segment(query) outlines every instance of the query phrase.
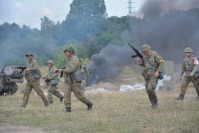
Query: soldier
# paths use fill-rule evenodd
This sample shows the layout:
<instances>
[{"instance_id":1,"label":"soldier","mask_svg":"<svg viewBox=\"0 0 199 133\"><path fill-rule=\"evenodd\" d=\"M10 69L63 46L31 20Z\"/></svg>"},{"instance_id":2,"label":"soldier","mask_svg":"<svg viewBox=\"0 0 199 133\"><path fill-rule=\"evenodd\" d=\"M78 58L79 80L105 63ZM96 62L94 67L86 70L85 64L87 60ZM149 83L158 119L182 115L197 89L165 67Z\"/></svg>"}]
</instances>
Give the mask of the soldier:
<instances>
[{"instance_id":1,"label":"soldier","mask_svg":"<svg viewBox=\"0 0 199 133\"><path fill-rule=\"evenodd\" d=\"M190 47L186 47L184 51L186 56L182 65L180 76L180 80L182 80L181 87L181 92L179 96L180 97L178 97L174 99L183 101L185 94L186 91L188 87L188 85L190 82L191 81L193 83L194 87L196 90L198 97L198 101L199 99L199 92L198 77L194 77L194 74L198 71L199 67L197 58L194 56L193 55L193 51ZM182 79L182 77L185 72L185 75Z\"/></svg>"},{"instance_id":2,"label":"soldier","mask_svg":"<svg viewBox=\"0 0 199 133\"><path fill-rule=\"evenodd\" d=\"M142 74L145 80L145 88L148 95L150 101L152 105L151 107L154 108L158 108L158 100L155 91L157 84L158 80L161 75L160 75L163 69L164 63L164 61L160 55L156 52L151 50L151 46L150 46L147 44L143 44L141 48L141 49L145 56L143 59L139 58L138 59L138 64L145 68L144 69Z\"/></svg>"},{"instance_id":3,"label":"soldier","mask_svg":"<svg viewBox=\"0 0 199 133\"><path fill-rule=\"evenodd\" d=\"M26 56L28 60L28 62L27 69L24 70L25 74L25 77L27 81L26 86L24 92L23 102L21 106L25 108L28 102L30 94L33 88L35 90L37 94L41 97L44 103L44 106L48 107L49 103L40 87L40 81L41 75L40 70L39 70L37 61L34 59L34 55L32 53L28 53L27 55L26 53Z\"/></svg>"},{"instance_id":4,"label":"soldier","mask_svg":"<svg viewBox=\"0 0 199 133\"><path fill-rule=\"evenodd\" d=\"M89 76L89 72L85 65L81 63L81 69L83 69L85 76L84 80L82 80L81 85L83 93L84 91L85 93L85 89L87 85L87 79L85 79Z\"/></svg>"},{"instance_id":5,"label":"soldier","mask_svg":"<svg viewBox=\"0 0 199 133\"><path fill-rule=\"evenodd\" d=\"M85 97L83 91L82 93L81 85L81 81L77 81L77 79L74 75L74 73L80 69L80 62L78 58L75 54L75 48L73 46L69 45L63 51L66 56L68 61L65 68L63 69L59 69L59 73L63 71L64 73L65 84L64 95L64 103L66 108L66 112L71 112L71 92L75 93L74 94L79 100L87 105L87 109L88 111L92 109L93 104L90 100Z\"/></svg>"},{"instance_id":6,"label":"soldier","mask_svg":"<svg viewBox=\"0 0 199 133\"><path fill-rule=\"evenodd\" d=\"M57 86L59 82L58 74L57 71L56 73L57 69L54 65L54 62L51 60L50 59L47 63L47 64L49 68L48 74L43 78L45 79L48 86L48 91L47 95L49 103L52 104L53 104L53 95L54 95L59 98L61 102L63 101L63 97L61 93L55 89L57 89Z\"/></svg>"}]
</instances>

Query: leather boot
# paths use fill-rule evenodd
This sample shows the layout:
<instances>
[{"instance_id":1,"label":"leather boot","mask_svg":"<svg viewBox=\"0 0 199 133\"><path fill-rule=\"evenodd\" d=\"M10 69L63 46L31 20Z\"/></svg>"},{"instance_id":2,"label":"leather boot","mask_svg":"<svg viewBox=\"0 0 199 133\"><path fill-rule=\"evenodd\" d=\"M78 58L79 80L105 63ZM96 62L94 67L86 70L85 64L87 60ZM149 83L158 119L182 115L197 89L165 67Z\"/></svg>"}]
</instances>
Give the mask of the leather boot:
<instances>
[{"instance_id":1,"label":"leather boot","mask_svg":"<svg viewBox=\"0 0 199 133\"><path fill-rule=\"evenodd\" d=\"M88 111L92 110L93 103L91 102L87 104L87 109Z\"/></svg>"},{"instance_id":2,"label":"leather boot","mask_svg":"<svg viewBox=\"0 0 199 133\"><path fill-rule=\"evenodd\" d=\"M178 97L174 99L179 100L183 101L184 97L184 95L180 94L179 97Z\"/></svg>"},{"instance_id":3,"label":"leather boot","mask_svg":"<svg viewBox=\"0 0 199 133\"><path fill-rule=\"evenodd\" d=\"M64 112L71 112L71 107L66 107L66 111Z\"/></svg>"},{"instance_id":4,"label":"leather boot","mask_svg":"<svg viewBox=\"0 0 199 133\"><path fill-rule=\"evenodd\" d=\"M60 102L64 101L63 100L63 95L60 99Z\"/></svg>"},{"instance_id":5,"label":"leather boot","mask_svg":"<svg viewBox=\"0 0 199 133\"><path fill-rule=\"evenodd\" d=\"M49 105L49 102L45 102L44 105L46 107L50 106Z\"/></svg>"},{"instance_id":6,"label":"leather boot","mask_svg":"<svg viewBox=\"0 0 199 133\"><path fill-rule=\"evenodd\" d=\"M158 108L158 103L159 102L155 101L151 104L153 105L151 106L153 109Z\"/></svg>"}]
</instances>

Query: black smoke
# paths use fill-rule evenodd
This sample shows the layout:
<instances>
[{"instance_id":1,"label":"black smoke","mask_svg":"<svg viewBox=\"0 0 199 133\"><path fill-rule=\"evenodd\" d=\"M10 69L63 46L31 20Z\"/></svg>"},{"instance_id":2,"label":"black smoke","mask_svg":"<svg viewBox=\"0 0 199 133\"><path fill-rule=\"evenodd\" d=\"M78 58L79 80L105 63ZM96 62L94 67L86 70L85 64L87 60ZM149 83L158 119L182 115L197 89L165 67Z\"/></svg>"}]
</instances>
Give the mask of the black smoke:
<instances>
[{"instance_id":1,"label":"black smoke","mask_svg":"<svg viewBox=\"0 0 199 133\"><path fill-rule=\"evenodd\" d=\"M88 67L89 73L90 71L90 75L88 78L88 84L91 85L97 83L102 80L105 79L114 79L119 75L120 75L124 67L124 66L128 66L132 65L132 59L130 58L132 53L132 51L130 47L127 44L121 47L112 45L108 45L108 46L101 50L99 54L96 54L91 57L91 62Z\"/></svg>"},{"instance_id":2,"label":"black smoke","mask_svg":"<svg viewBox=\"0 0 199 133\"><path fill-rule=\"evenodd\" d=\"M157 51L165 60L169 60L174 61L175 64L181 64L185 57L184 53L184 49L189 46L194 50L194 54L198 57L199 45L199 0L193 0L189 1L185 0L147 0L143 5L139 12L144 16L140 19L141 18L130 17L129 20L130 29L128 29L121 34L124 42L134 41L134 46L140 48L142 44L148 44L152 46L152 50ZM105 48L98 54L93 55L91 59L91 64L89 65L89 69L91 73L88 80L90 85L98 82L104 79L111 78L115 78L121 73L124 66L130 65L134 63L130 57L131 51L126 45L122 47L107 45L109 46Z\"/></svg>"},{"instance_id":3,"label":"black smoke","mask_svg":"<svg viewBox=\"0 0 199 133\"><path fill-rule=\"evenodd\" d=\"M199 0L193 0L189 1L185 0L148 0L143 6L140 11L143 15L143 22L137 25L132 32L136 39L136 42L140 45L146 43L152 46L152 48L159 52L167 60L172 60L178 63L183 61L184 55L184 49L189 46L194 49L195 55L199 55L198 53L199 45L198 47L199 39L199 25L198 27L199 19Z\"/></svg>"}]
</instances>

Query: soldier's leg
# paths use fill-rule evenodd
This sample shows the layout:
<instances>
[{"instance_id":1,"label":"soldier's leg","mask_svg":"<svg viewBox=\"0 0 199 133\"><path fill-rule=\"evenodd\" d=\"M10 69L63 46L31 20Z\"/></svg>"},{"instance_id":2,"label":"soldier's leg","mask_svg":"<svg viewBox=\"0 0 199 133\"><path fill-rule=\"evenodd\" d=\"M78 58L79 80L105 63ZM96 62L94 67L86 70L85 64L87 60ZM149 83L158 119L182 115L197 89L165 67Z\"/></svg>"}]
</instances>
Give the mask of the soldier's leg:
<instances>
[{"instance_id":1,"label":"soldier's leg","mask_svg":"<svg viewBox=\"0 0 199 133\"><path fill-rule=\"evenodd\" d=\"M91 111L93 104L90 100L86 98L83 92L82 93L81 83L73 83L72 88L72 90L74 94L79 100L87 105L89 111L90 109Z\"/></svg>"},{"instance_id":2,"label":"soldier's leg","mask_svg":"<svg viewBox=\"0 0 199 133\"><path fill-rule=\"evenodd\" d=\"M190 82L191 81L189 77L186 76L182 79L181 90L180 96L181 94L183 97L184 98L186 91L188 87L188 85Z\"/></svg>"},{"instance_id":3,"label":"soldier's leg","mask_svg":"<svg viewBox=\"0 0 199 133\"><path fill-rule=\"evenodd\" d=\"M156 95L155 91L157 84L157 82L155 81L150 81L147 88L147 92L149 97L149 99L152 104L157 103L158 100Z\"/></svg>"},{"instance_id":4,"label":"soldier's leg","mask_svg":"<svg viewBox=\"0 0 199 133\"><path fill-rule=\"evenodd\" d=\"M27 105L29 98L32 88L30 83L27 82L25 88L24 92L23 90L24 94L23 101L21 107L25 107Z\"/></svg>"},{"instance_id":5,"label":"soldier's leg","mask_svg":"<svg viewBox=\"0 0 199 133\"><path fill-rule=\"evenodd\" d=\"M64 92L64 102L66 109L67 107L71 108L71 85L65 82L64 85L65 85Z\"/></svg>"},{"instance_id":6,"label":"soldier's leg","mask_svg":"<svg viewBox=\"0 0 199 133\"><path fill-rule=\"evenodd\" d=\"M53 86L52 87L52 94L61 99L63 97L61 93L57 90L57 86L55 85Z\"/></svg>"},{"instance_id":7,"label":"soldier's leg","mask_svg":"<svg viewBox=\"0 0 199 133\"><path fill-rule=\"evenodd\" d=\"M48 87L47 97L50 104L54 103L53 102L53 94L52 96L53 90L53 88L50 84Z\"/></svg>"},{"instance_id":8,"label":"soldier's leg","mask_svg":"<svg viewBox=\"0 0 199 133\"><path fill-rule=\"evenodd\" d=\"M34 83L32 85L34 90L36 91L37 95L39 95L42 99L44 103L45 106L48 107L49 103L47 99L44 94L44 93L41 89L39 82Z\"/></svg>"},{"instance_id":9,"label":"soldier's leg","mask_svg":"<svg viewBox=\"0 0 199 133\"><path fill-rule=\"evenodd\" d=\"M192 82L194 86L194 87L196 90L196 92L199 99L199 88L198 79L196 79L192 78Z\"/></svg>"}]
</instances>

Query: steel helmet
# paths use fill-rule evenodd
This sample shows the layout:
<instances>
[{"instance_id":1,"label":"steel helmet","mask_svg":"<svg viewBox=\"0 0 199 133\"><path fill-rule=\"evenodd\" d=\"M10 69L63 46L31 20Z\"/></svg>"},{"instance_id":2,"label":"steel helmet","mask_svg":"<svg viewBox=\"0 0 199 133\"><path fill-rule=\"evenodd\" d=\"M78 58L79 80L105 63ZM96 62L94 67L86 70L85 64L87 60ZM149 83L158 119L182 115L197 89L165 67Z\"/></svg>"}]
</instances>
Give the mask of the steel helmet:
<instances>
[{"instance_id":1,"label":"steel helmet","mask_svg":"<svg viewBox=\"0 0 199 133\"><path fill-rule=\"evenodd\" d=\"M190 47L186 47L184 51L185 53L189 52L192 53L193 51Z\"/></svg>"},{"instance_id":2,"label":"steel helmet","mask_svg":"<svg viewBox=\"0 0 199 133\"><path fill-rule=\"evenodd\" d=\"M64 52L63 50L64 54L66 51L69 51L73 53L74 55L76 51L77 50L73 47L75 46L69 45L68 45L64 48Z\"/></svg>"},{"instance_id":3,"label":"steel helmet","mask_svg":"<svg viewBox=\"0 0 199 133\"><path fill-rule=\"evenodd\" d=\"M143 44L141 48L142 53L143 52L148 50L151 49L151 48L152 47L147 44Z\"/></svg>"},{"instance_id":4,"label":"steel helmet","mask_svg":"<svg viewBox=\"0 0 199 133\"><path fill-rule=\"evenodd\" d=\"M28 52L26 55L26 57L31 56L35 57L34 56L32 52Z\"/></svg>"},{"instance_id":5,"label":"steel helmet","mask_svg":"<svg viewBox=\"0 0 199 133\"><path fill-rule=\"evenodd\" d=\"M54 61L52 60L48 60L47 64L54 64Z\"/></svg>"}]
</instances>

